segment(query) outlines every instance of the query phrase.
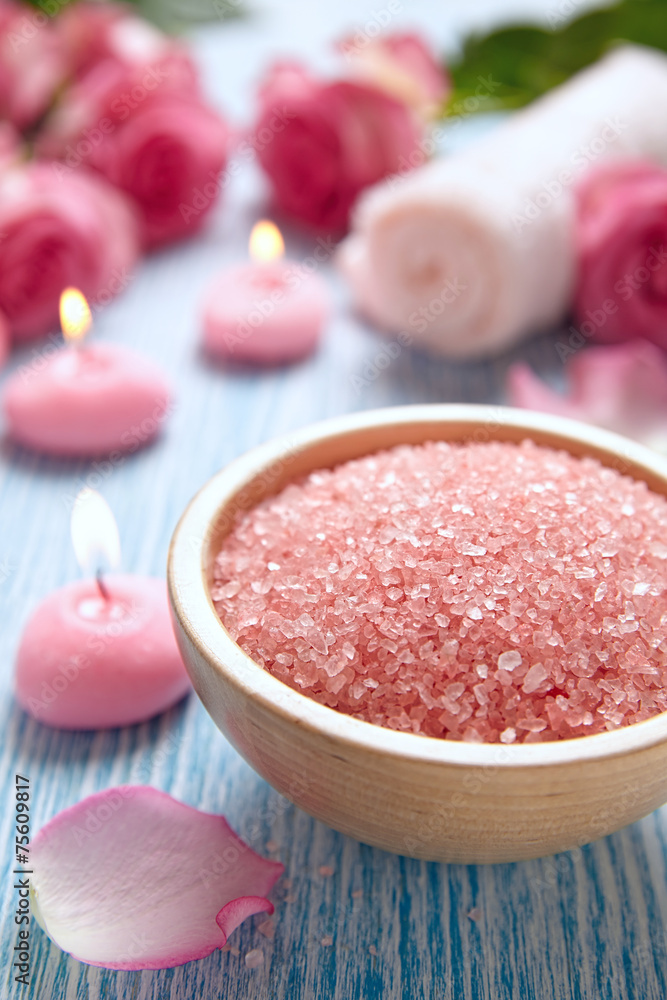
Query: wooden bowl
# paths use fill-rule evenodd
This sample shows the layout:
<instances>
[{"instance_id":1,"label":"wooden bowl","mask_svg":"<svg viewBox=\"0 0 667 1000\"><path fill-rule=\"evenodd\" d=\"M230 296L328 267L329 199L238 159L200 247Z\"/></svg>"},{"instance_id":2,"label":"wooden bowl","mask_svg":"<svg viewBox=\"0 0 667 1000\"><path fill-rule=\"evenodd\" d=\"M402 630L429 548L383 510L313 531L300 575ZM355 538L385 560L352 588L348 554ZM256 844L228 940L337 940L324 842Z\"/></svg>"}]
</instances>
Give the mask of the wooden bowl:
<instances>
[{"instance_id":1,"label":"wooden bowl","mask_svg":"<svg viewBox=\"0 0 667 1000\"><path fill-rule=\"evenodd\" d=\"M255 770L284 795L307 812L345 834L390 851L426 859L460 863L502 862L526 859L569 849L607 834L647 814L667 800L667 713L613 732L542 744L473 744L402 733L361 721L319 704L273 677L242 651L222 626L209 596L214 557L238 514L307 472L399 444L438 440L461 441L518 441L525 438L581 456L592 456L667 496L667 462L657 454L622 437L566 419L509 408L468 405L426 405L358 413L311 426L251 450L214 476L190 503L173 536L168 565L169 590L179 643L196 691L219 728Z\"/></svg>"}]
</instances>

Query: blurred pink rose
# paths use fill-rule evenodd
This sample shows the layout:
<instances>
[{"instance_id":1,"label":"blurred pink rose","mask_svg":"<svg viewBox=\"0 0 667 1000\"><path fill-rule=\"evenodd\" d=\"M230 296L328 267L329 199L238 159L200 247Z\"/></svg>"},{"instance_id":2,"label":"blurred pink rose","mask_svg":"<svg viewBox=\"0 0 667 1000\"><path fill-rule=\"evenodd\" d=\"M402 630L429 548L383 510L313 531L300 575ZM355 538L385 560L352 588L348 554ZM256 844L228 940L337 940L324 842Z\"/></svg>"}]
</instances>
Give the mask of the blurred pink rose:
<instances>
[{"instance_id":1,"label":"blurred pink rose","mask_svg":"<svg viewBox=\"0 0 667 1000\"><path fill-rule=\"evenodd\" d=\"M102 179L84 170L73 171L59 179L50 163L32 162L24 167L6 171L0 178L0 313L6 316L15 340L24 340L43 334L57 326L60 293L67 286L77 286L93 302L105 303L128 285L138 252L137 226L134 212L125 198Z\"/></svg>"},{"instance_id":2,"label":"blurred pink rose","mask_svg":"<svg viewBox=\"0 0 667 1000\"><path fill-rule=\"evenodd\" d=\"M45 12L22 3L15 3L10 0L0 0L0 117L7 119L20 129L33 125L47 110L66 75L67 69L51 19Z\"/></svg>"},{"instance_id":3,"label":"blurred pink rose","mask_svg":"<svg viewBox=\"0 0 667 1000\"><path fill-rule=\"evenodd\" d=\"M347 62L349 74L356 79L380 87L409 106L424 120L429 120L437 115L450 91L451 83L448 73L422 38L416 33L398 33L370 38L360 33L343 41L340 46Z\"/></svg>"},{"instance_id":4,"label":"blurred pink rose","mask_svg":"<svg viewBox=\"0 0 667 1000\"><path fill-rule=\"evenodd\" d=\"M63 172L84 165L96 169L134 200L139 214L143 247L152 247L196 232L217 199L220 175L225 165L229 131L221 117L202 102L196 69L184 48L156 33L155 46L119 47L89 70L68 91L50 119L39 141L40 154L63 160Z\"/></svg>"},{"instance_id":5,"label":"blurred pink rose","mask_svg":"<svg viewBox=\"0 0 667 1000\"><path fill-rule=\"evenodd\" d=\"M146 21L139 17L129 4L81 0L62 9L55 24L61 46L71 74L79 76L106 58L122 62L154 62L167 51L181 46Z\"/></svg>"},{"instance_id":6,"label":"blurred pink rose","mask_svg":"<svg viewBox=\"0 0 667 1000\"><path fill-rule=\"evenodd\" d=\"M362 190L404 167L419 143L420 129L413 114L407 106L376 87L348 81L322 82L314 79L299 65L284 63L275 66L260 91L260 111L254 131L254 143L260 164L270 179L276 203L286 214L319 230L340 234L347 228L351 208Z\"/></svg>"},{"instance_id":7,"label":"blurred pink rose","mask_svg":"<svg viewBox=\"0 0 667 1000\"><path fill-rule=\"evenodd\" d=\"M4 367L9 355L11 343L11 336L9 324L6 316L0 312L0 368Z\"/></svg>"},{"instance_id":8,"label":"blurred pink rose","mask_svg":"<svg viewBox=\"0 0 667 1000\"><path fill-rule=\"evenodd\" d=\"M667 171L645 162L621 162L608 164L589 173L576 192L578 210L576 236L579 265L578 287L575 298L575 316L582 333L597 341L614 342L643 337L667 348Z\"/></svg>"},{"instance_id":9,"label":"blurred pink rose","mask_svg":"<svg viewBox=\"0 0 667 1000\"><path fill-rule=\"evenodd\" d=\"M0 121L0 171L3 171L12 165L17 163L25 157L25 150L23 146L21 137L12 124L7 121Z\"/></svg>"}]
</instances>

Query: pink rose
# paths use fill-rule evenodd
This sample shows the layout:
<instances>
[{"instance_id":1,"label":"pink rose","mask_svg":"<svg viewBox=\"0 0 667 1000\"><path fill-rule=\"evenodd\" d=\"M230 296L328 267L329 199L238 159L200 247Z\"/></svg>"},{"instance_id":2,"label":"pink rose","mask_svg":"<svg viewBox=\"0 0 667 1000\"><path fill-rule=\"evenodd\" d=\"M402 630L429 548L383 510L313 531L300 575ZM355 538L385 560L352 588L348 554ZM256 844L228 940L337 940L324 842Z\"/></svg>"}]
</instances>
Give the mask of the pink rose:
<instances>
[{"instance_id":1,"label":"pink rose","mask_svg":"<svg viewBox=\"0 0 667 1000\"><path fill-rule=\"evenodd\" d=\"M178 47L169 37L138 16L131 6L121 3L80 1L62 9L57 18L55 25L71 74L79 76L106 58L122 62L133 61L153 62L168 49Z\"/></svg>"},{"instance_id":2,"label":"pink rose","mask_svg":"<svg viewBox=\"0 0 667 1000\"><path fill-rule=\"evenodd\" d=\"M10 122L6 121L0 121L0 172L17 163L25 157L25 150L23 146L21 137Z\"/></svg>"},{"instance_id":3,"label":"pink rose","mask_svg":"<svg viewBox=\"0 0 667 1000\"><path fill-rule=\"evenodd\" d=\"M3 368L9 356L11 343L11 334L8 320L4 314L0 313L0 368Z\"/></svg>"},{"instance_id":4,"label":"pink rose","mask_svg":"<svg viewBox=\"0 0 667 1000\"><path fill-rule=\"evenodd\" d=\"M117 46L113 55L96 64L74 84L48 122L39 144L41 155L62 159L65 169L85 165L95 169L132 198L138 210L143 247L152 247L196 232L217 199L219 177L225 165L229 130L219 115L204 104L200 95L196 70L184 48L157 34L151 60L143 61L149 49L142 50L142 58L135 60L132 47L126 51Z\"/></svg>"},{"instance_id":5,"label":"pink rose","mask_svg":"<svg viewBox=\"0 0 667 1000\"><path fill-rule=\"evenodd\" d=\"M138 253L137 227L133 212L126 199L102 179L83 170L69 173L59 179L50 163L33 162L24 167L6 171L0 178L0 311L7 317L15 340L24 340L40 335L57 326L60 293L66 286L77 286L93 302L105 303L126 286Z\"/></svg>"},{"instance_id":6,"label":"pink rose","mask_svg":"<svg viewBox=\"0 0 667 1000\"><path fill-rule=\"evenodd\" d=\"M0 0L0 117L7 119L20 129L31 126L46 112L66 74L66 67L55 31L47 14L22 3L14 3L9 0Z\"/></svg>"},{"instance_id":7,"label":"pink rose","mask_svg":"<svg viewBox=\"0 0 667 1000\"><path fill-rule=\"evenodd\" d=\"M270 179L277 205L288 215L317 229L339 234L347 228L350 211L362 190L405 166L418 144L420 129L409 107L376 87L348 81L322 82L312 79L301 66L283 63L276 65L260 92L260 111L254 132L254 142L260 164Z\"/></svg>"},{"instance_id":8,"label":"pink rose","mask_svg":"<svg viewBox=\"0 0 667 1000\"><path fill-rule=\"evenodd\" d=\"M447 72L421 37L414 33L398 33L372 38L359 34L344 41L340 47L349 65L349 72L352 77L380 87L412 108L424 121L436 117L451 89L451 82Z\"/></svg>"},{"instance_id":9,"label":"pink rose","mask_svg":"<svg viewBox=\"0 0 667 1000\"><path fill-rule=\"evenodd\" d=\"M667 171L643 162L620 162L606 165L590 172L576 191L578 213L576 231L579 271L578 286L575 298L575 315L583 333L598 341L615 342L641 337L667 348Z\"/></svg>"}]
</instances>

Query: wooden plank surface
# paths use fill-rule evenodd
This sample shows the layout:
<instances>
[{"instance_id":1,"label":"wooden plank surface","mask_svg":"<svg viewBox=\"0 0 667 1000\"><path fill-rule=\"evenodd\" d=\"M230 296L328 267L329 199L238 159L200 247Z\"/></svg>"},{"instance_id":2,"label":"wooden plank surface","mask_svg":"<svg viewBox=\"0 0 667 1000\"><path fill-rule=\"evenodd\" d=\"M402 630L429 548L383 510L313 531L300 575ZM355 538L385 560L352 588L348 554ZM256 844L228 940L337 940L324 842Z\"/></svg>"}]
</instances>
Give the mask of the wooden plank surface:
<instances>
[{"instance_id":1,"label":"wooden plank surface","mask_svg":"<svg viewBox=\"0 0 667 1000\"><path fill-rule=\"evenodd\" d=\"M100 489L117 514L127 571L163 574L169 537L185 504L202 483L231 458L268 437L337 413L395 403L500 400L508 357L488 364L446 364L407 350L358 392L353 377L365 373L384 343L350 313L344 289L328 263L322 270L335 291L337 307L320 354L302 365L266 373L224 371L207 365L198 353L199 301L209 279L223 264L243 258L250 224L263 213L263 190L250 163L226 192L226 201L200 239L155 255L145 263L124 296L96 318L96 339L133 345L160 359L173 381L178 403L160 442L114 466L40 459L5 442L0 447L0 593L3 635L0 703L2 752L2 966L0 997L28 996L46 1000L183 1000L187 998L361 1000L416 998L439 1000L635 1000L662 1000L667 994L667 888L665 882L667 815L663 809L632 827L581 850L528 863L483 867L444 866L391 856L338 835L290 805L252 772L220 735L194 696L150 723L110 732L73 734L49 730L26 717L11 699L13 659L25 620L41 597L78 575L69 540L70 497L85 483ZM255 849L284 862L290 884L276 887L275 940L269 940L256 929L262 917L249 919L231 937L233 949L171 971L118 973L83 966L60 952L32 923L31 987L14 989L10 969L16 936L11 869L13 781L16 770L30 777L34 830L60 810L94 791L124 782L151 784L202 810L221 812ZM199 36L200 53L214 98L234 110L247 107L249 82L272 51L308 52L318 31L326 37L338 26L354 27L355 6L347 1L320 19L307 15L296 37L297 4L285 3L285 19L246 20ZM550 335L536 339L516 353L556 381L562 371ZM451 28L441 20L446 7L432 0L403 11L443 42ZM299 260L312 252L313 242L287 231L288 251ZM243 956L254 947L264 952L263 967L246 969ZM32 348L15 357L15 363L30 363ZM330 877L319 873L323 864L335 870Z\"/></svg>"}]
</instances>

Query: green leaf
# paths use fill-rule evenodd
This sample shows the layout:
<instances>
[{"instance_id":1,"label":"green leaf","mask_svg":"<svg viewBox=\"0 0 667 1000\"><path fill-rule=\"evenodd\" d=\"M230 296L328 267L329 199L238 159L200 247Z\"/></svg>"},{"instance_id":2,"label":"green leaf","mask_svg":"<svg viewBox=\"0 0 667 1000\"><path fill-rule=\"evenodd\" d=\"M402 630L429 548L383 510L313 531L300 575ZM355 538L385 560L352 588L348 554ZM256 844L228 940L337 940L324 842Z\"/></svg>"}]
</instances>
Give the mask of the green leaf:
<instances>
[{"instance_id":1,"label":"green leaf","mask_svg":"<svg viewBox=\"0 0 667 1000\"><path fill-rule=\"evenodd\" d=\"M136 7L139 14L166 31L176 33L184 29L190 24L226 20L244 15L245 11L243 0L124 0ZM44 8L44 0L23 0L28 5L40 9ZM62 8L70 6L77 0L61 0Z\"/></svg>"},{"instance_id":2,"label":"green leaf","mask_svg":"<svg viewBox=\"0 0 667 1000\"><path fill-rule=\"evenodd\" d=\"M667 51L667 20L665 0L623 0L614 6L589 12L576 19L552 29L523 25L505 27L483 36L473 35L465 39L460 56L450 65L453 87L444 115L470 114L480 111L515 108L526 104L599 58L612 46L624 41L648 45Z\"/></svg>"}]
</instances>

